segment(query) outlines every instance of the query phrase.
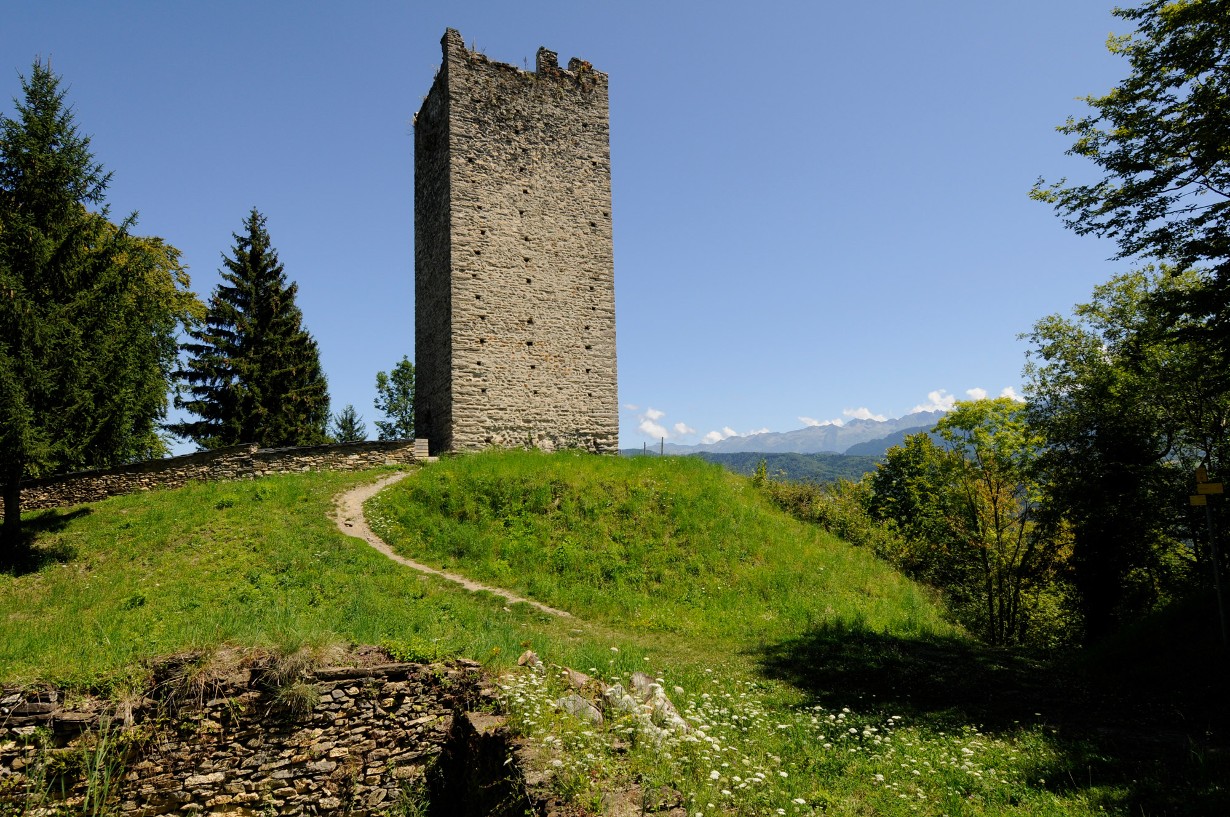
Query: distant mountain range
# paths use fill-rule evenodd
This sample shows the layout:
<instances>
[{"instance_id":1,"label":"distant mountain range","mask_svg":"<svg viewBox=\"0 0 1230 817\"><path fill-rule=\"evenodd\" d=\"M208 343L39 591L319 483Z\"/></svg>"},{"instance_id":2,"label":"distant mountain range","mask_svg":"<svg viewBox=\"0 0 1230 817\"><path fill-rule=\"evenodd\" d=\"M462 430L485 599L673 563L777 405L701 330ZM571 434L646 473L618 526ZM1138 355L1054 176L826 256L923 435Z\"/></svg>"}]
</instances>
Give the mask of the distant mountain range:
<instances>
[{"instance_id":1,"label":"distant mountain range","mask_svg":"<svg viewBox=\"0 0 1230 817\"><path fill-rule=\"evenodd\" d=\"M733 436L714 443L690 445L666 443L663 453L679 455L706 453L736 453L749 452L772 453L831 453L878 457L893 445L899 445L906 435L930 430L945 412L939 411L924 411L889 420L853 420L842 425L810 426L789 432L772 432L743 436Z\"/></svg>"}]
</instances>

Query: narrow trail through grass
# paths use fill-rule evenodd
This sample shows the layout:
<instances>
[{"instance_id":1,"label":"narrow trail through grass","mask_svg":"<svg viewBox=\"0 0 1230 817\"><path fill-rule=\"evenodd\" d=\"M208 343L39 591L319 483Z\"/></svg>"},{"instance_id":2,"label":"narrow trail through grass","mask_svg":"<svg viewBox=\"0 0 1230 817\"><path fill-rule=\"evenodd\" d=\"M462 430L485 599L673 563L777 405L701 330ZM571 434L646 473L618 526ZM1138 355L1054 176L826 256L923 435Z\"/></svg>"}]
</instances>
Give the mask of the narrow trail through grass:
<instances>
[{"instance_id":1,"label":"narrow trail through grass","mask_svg":"<svg viewBox=\"0 0 1230 817\"><path fill-rule=\"evenodd\" d=\"M409 476L410 472L400 472L383 478L376 482L351 489L337 496L331 517L344 534L360 539L391 560L420 572L436 576L455 583L472 592L486 592L501 597L514 604L526 604L546 613L562 617L572 617L569 613L534 600L522 597L505 589L478 582L461 575L437 569L397 554L368 526L363 510L363 504L384 489Z\"/></svg>"}]
</instances>

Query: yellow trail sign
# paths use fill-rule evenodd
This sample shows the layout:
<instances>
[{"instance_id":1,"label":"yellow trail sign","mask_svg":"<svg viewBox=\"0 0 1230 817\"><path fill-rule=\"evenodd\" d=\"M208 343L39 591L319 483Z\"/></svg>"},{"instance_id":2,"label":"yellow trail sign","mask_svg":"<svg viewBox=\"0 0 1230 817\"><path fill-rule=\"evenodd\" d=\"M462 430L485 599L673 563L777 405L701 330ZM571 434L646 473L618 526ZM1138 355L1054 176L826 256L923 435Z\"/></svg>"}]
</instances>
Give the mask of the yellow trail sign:
<instances>
[{"instance_id":1,"label":"yellow trail sign","mask_svg":"<svg viewBox=\"0 0 1230 817\"><path fill-rule=\"evenodd\" d=\"M1224 494L1223 483L1219 482L1206 482L1197 485L1197 492L1202 495L1217 494Z\"/></svg>"},{"instance_id":2,"label":"yellow trail sign","mask_svg":"<svg viewBox=\"0 0 1230 817\"><path fill-rule=\"evenodd\" d=\"M1200 494L1192 495L1189 497L1191 506L1203 506L1207 505L1207 496Z\"/></svg>"}]
</instances>

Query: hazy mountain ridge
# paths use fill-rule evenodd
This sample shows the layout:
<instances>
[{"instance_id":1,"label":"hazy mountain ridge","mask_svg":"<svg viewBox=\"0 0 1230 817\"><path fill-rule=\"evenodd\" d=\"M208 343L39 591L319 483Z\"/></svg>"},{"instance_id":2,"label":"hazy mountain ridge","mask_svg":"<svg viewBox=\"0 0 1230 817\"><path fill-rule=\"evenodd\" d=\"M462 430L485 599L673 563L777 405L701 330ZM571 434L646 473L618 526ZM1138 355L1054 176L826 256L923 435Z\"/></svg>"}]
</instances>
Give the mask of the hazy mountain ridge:
<instances>
[{"instance_id":1,"label":"hazy mountain ridge","mask_svg":"<svg viewBox=\"0 0 1230 817\"><path fill-rule=\"evenodd\" d=\"M908 428L893 433L885 437L860 443L853 445L844 452L846 456L868 456L878 458L883 457L889 448L903 445L905 437L919 433L929 433L934 428L934 424ZM933 439L938 439L938 435L932 434Z\"/></svg>"},{"instance_id":2,"label":"hazy mountain ridge","mask_svg":"<svg viewBox=\"0 0 1230 817\"><path fill-rule=\"evenodd\" d=\"M666 454L729 453L759 452L764 453L831 453L876 456L896 444L907 434L930 430L945 411L923 411L888 420L853 420L843 425L810 426L789 432L769 432L752 435L731 437L714 443L689 445L668 443L663 447ZM875 443L894 436L894 441L881 446ZM852 451L858 445L860 450Z\"/></svg>"}]
</instances>

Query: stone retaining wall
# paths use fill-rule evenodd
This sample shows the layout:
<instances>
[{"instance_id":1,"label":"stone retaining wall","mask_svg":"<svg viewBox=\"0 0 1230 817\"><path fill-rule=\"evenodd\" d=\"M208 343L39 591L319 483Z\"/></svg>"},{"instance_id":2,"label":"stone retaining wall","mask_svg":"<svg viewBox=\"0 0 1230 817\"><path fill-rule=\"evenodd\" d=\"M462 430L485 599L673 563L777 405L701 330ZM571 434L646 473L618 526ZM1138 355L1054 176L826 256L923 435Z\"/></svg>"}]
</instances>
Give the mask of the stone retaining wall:
<instances>
[{"instance_id":1,"label":"stone retaining wall","mask_svg":"<svg viewBox=\"0 0 1230 817\"><path fill-rule=\"evenodd\" d=\"M0 814L39 815L86 813L97 804L126 817L147 817L164 814L298 815L334 813L373 815L404 810L410 798L421 805L431 799L425 777L450 737L455 719L470 723L474 709L492 709L492 695L474 662L428 665L393 663L311 670L293 680L269 681L278 673L268 665L232 666L223 678L200 682L209 673L191 660L171 661L157 672L148 696L124 707L50 689L0 689Z\"/></svg>"},{"instance_id":2,"label":"stone retaining wall","mask_svg":"<svg viewBox=\"0 0 1230 817\"><path fill-rule=\"evenodd\" d=\"M401 440L397 441L372 441L293 448L261 449L254 444L245 444L169 458L135 463L110 469L97 470L27 481L22 486L22 510L61 507L100 500L112 496L160 488L179 487L192 480L229 480L260 477L271 474L326 470L361 470L385 464L413 462L426 456L426 441ZM0 498L0 514L4 506Z\"/></svg>"}]
</instances>

